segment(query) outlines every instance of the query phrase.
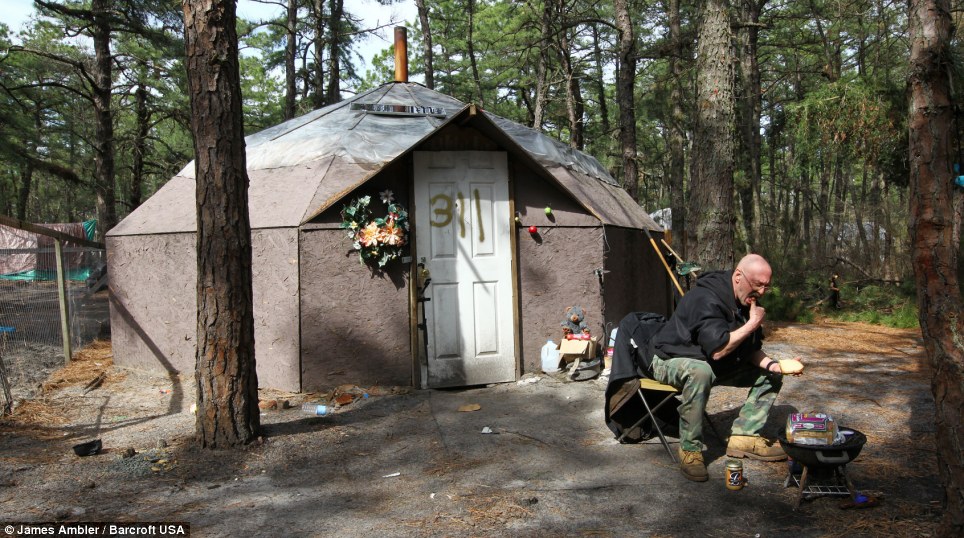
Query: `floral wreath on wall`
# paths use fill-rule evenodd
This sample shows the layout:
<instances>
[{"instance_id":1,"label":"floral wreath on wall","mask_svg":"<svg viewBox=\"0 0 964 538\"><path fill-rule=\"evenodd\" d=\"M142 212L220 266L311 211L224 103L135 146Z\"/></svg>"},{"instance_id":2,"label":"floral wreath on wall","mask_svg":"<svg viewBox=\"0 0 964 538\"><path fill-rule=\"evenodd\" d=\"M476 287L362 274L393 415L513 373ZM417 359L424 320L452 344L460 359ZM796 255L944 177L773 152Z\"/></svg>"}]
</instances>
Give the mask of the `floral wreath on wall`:
<instances>
[{"instance_id":1,"label":"floral wreath on wall","mask_svg":"<svg viewBox=\"0 0 964 538\"><path fill-rule=\"evenodd\" d=\"M391 261L401 256L402 248L406 245L409 227L407 212L398 204L394 202L393 192L389 189L379 193L382 203L387 205L385 217L373 217L370 209L371 195L357 198L343 208L341 215L343 221L339 227L347 230L347 237L353 241L353 249L358 251L361 264L376 263L379 269Z\"/></svg>"}]
</instances>

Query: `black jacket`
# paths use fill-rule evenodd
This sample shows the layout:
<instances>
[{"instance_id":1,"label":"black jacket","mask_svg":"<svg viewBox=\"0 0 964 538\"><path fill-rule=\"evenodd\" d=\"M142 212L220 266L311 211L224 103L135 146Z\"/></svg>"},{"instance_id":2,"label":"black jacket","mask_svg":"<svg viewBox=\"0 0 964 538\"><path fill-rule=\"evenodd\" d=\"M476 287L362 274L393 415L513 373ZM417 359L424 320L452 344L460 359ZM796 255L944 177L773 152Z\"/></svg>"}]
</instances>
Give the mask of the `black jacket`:
<instances>
[{"instance_id":1,"label":"black jacket","mask_svg":"<svg viewBox=\"0 0 964 538\"><path fill-rule=\"evenodd\" d=\"M634 396L637 378L642 377L652 378L651 363L654 351L651 344L652 336L667 322L662 315L648 312L633 312L624 317L619 324L613 348L613 356L610 375L605 394L605 421L617 438L634 425L644 416L645 409L639 399ZM679 414L678 403L661 406L656 412L656 419L663 432L673 435L678 435ZM630 431L621 442L635 442L651 438L655 433L651 420L646 422L636 431ZM652 409L667 395L663 392L643 390L643 394Z\"/></svg>"},{"instance_id":2,"label":"black jacket","mask_svg":"<svg viewBox=\"0 0 964 538\"><path fill-rule=\"evenodd\" d=\"M712 353L729 343L729 333L745 324L748 320L749 308L738 303L734 296L732 281L733 271L713 271L705 274L698 279L695 287L682 298L675 312L662 329L655 334L652 341L655 353L664 359L683 357L708 360L717 376L733 370L749 360L755 352L762 348L763 330L759 328L743 341L737 349L719 360L712 360Z\"/></svg>"}]
</instances>

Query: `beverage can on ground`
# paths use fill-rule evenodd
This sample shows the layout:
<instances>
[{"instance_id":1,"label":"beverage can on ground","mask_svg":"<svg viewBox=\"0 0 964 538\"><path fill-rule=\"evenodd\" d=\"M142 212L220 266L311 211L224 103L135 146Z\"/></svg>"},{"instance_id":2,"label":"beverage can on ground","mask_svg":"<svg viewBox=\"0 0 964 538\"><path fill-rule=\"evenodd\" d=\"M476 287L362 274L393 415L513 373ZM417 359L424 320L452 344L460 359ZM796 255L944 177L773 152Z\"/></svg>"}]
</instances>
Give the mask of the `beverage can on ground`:
<instances>
[{"instance_id":1,"label":"beverage can on ground","mask_svg":"<svg viewBox=\"0 0 964 538\"><path fill-rule=\"evenodd\" d=\"M744 480L743 465L741 461L737 460L728 460L726 464L725 473L726 488L732 490L739 490L743 488L744 484Z\"/></svg>"}]
</instances>

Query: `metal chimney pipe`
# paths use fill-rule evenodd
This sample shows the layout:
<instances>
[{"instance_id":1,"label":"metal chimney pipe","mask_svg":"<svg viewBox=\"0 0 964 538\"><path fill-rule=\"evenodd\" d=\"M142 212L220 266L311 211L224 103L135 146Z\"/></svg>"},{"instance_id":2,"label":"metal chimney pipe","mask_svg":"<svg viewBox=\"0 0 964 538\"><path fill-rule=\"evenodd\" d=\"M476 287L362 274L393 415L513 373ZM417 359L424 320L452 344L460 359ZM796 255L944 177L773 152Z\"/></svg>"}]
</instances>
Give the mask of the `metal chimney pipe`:
<instances>
[{"instance_id":1,"label":"metal chimney pipe","mask_svg":"<svg viewBox=\"0 0 964 538\"><path fill-rule=\"evenodd\" d=\"M407 36L407 29L404 27L394 27L394 45L395 49L394 53L395 73L394 78L396 82L408 82Z\"/></svg>"}]
</instances>

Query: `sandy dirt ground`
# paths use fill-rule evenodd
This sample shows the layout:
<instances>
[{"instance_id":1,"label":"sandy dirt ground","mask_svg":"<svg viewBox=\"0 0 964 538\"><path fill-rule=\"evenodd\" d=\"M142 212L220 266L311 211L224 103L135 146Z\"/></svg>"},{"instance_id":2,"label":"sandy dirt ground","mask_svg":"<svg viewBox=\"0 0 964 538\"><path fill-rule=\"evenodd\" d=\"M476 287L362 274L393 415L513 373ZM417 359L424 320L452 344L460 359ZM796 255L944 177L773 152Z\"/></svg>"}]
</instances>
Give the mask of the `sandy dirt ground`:
<instances>
[{"instance_id":1,"label":"sandy dirt ground","mask_svg":"<svg viewBox=\"0 0 964 538\"><path fill-rule=\"evenodd\" d=\"M845 469L860 492L878 501L875 507L843 509L846 497L809 495L795 511L799 489L785 486L788 464L744 461L747 487L731 492L724 484L725 444L709 435L706 456L711 478L706 484L684 480L656 439L638 444L617 444L603 420L604 379L570 382L564 376L526 375L520 382L459 390L416 390L394 387L342 387L325 394L288 394L262 390L263 437L242 451L204 451L194 447L193 378L155 377L112 367L109 342L90 348L69 368L53 372L33 399L19 400L13 415L0 421L0 522L89 521L187 522L192 536L748 536L933 536L941 510L942 492L936 470L930 374L918 332L864 325L825 322L811 325L771 325L766 349L777 358L801 355L808 365L804 376L787 379L768 427L775 434L791 411L821 411L867 436L867 445ZM745 396L744 390L718 387L707 409L715 428L725 435ZM326 417L305 416L300 402L329 400L341 395L345 404ZM99 438L104 448L97 456L77 457L71 446Z\"/></svg>"}]
</instances>

